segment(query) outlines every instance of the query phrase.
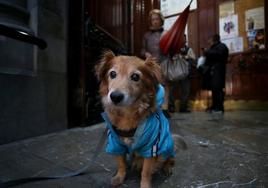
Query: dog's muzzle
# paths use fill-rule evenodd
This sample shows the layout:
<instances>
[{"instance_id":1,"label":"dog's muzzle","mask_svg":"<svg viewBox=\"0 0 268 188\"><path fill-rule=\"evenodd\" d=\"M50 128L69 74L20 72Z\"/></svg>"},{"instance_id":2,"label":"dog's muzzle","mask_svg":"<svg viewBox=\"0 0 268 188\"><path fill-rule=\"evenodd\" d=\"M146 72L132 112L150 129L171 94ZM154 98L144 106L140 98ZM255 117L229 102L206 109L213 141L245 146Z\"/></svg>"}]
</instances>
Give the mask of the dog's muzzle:
<instances>
[{"instance_id":1,"label":"dog's muzzle","mask_svg":"<svg viewBox=\"0 0 268 188\"><path fill-rule=\"evenodd\" d=\"M119 104L122 100L123 102L124 96L124 94L118 91L113 91L110 95L110 97L112 101L115 105Z\"/></svg>"}]
</instances>

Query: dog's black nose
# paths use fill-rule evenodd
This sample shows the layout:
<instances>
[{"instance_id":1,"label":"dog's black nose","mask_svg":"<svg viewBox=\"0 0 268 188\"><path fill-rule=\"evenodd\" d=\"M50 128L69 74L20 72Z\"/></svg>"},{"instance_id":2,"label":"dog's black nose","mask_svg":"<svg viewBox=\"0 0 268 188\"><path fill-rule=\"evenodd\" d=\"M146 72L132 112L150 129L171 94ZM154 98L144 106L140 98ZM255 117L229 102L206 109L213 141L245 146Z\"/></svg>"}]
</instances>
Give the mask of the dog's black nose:
<instances>
[{"instance_id":1,"label":"dog's black nose","mask_svg":"<svg viewBox=\"0 0 268 188\"><path fill-rule=\"evenodd\" d=\"M117 104L121 102L124 98L124 94L120 92L116 91L115 91L111 93L110 96L111 99L114 104Z\"/></svg>"}]
</instances>

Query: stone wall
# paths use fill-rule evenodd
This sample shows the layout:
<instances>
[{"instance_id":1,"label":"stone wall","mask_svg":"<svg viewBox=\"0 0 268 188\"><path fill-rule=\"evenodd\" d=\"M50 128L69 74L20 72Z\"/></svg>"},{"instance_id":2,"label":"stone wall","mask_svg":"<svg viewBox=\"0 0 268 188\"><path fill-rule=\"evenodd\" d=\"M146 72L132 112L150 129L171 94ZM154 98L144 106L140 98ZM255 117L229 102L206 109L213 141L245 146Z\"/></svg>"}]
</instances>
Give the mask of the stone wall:
<instances>
[{"instance_id":1,"label":"stone wall","mask_svg":"<svg viewBox=\"0 0 268 188\"><path fill-rule=\"evenodd\" d=\"M22 7L30 15L28 21L23 20L23 24L15 23L19 26L27 28L35 33L34 34L43 39L47 42L48 46L45 50L38 49L38 47L6 37L0 35L0 49L5 49L9 44L11 47L0 61L0 144L11 142L17 140L45 134L65 129L67 128L67 37L67 19L68 1L40 0L29 0L27 1L10 1L17 6ZM3 22L10 23L10 19L15 12L7 11L8 13L0 19L0 23ZM6 8L1 7L1 3L11 2L0 0L0 9L5 10ZM27 62L27 66L20 67L20 62ZM5 69L9 64L12 69ZM22 69L28 69L27 71Z\"/></svg>"}]
</instances>

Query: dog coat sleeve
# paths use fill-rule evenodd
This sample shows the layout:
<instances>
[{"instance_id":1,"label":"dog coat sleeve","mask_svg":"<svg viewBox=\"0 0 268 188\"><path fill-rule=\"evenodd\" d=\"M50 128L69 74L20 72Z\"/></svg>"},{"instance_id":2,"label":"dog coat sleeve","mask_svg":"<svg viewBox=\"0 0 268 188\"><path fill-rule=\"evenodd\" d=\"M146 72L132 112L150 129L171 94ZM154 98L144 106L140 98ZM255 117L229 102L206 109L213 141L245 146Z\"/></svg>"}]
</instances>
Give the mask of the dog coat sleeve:
<instances>
[{"instance_id":1,"label":"dog coat sleeve","mask_svg":"<svg viewBox=\"0 0 268 188\"><path fill-rule=\"evenodd\" d=\"M137 129L137 132L134 137L138 135L139 138L134 138L135 142L133 144L131 148L131 150L137 152L140 156L145 157L153 157L157 156L162 155L165 159L169 157L174 157L174 145L172 137L169 129L169 125L168 121L160 109L158 111L150 116L144 124ZM138 132L142 129L142 134Z\"/></svg>"},{"instance_id":2,"label":"dog coat sleeve","mask_svg":"<svg viewBox=\"0 0 268 188\"><path fill-rule=\"evenodd\" d=\"M128 148L119 138L114 130L113 130L111 122L109 120L108 115L104 112L101 114L105 122L108 129L107 137L108 136L106 148L106 152L115 155L122 155L128 153L129 153Z\"/></svg>"},{"instance_id":3,"label":"dog coat sleeve","mask_svg":"<svg viewBox=\"0 0 268 188\"><path fill-rule=\"evenodd\" d=\"M159 85L156 97L157 108L157 112L154 113L149 116L146 121L141 124L136 131L134 138L134 142L132 145L131 150L136 151L140 155L144 157L152 157L161 155L165 158L170 157L174 157L175 153L174 152L174 145L172 137L169 128L169 123L163 113L161 109L162 103L163 105L165 92L163 87L160 83Z\"/></svg>"}]
</instances>

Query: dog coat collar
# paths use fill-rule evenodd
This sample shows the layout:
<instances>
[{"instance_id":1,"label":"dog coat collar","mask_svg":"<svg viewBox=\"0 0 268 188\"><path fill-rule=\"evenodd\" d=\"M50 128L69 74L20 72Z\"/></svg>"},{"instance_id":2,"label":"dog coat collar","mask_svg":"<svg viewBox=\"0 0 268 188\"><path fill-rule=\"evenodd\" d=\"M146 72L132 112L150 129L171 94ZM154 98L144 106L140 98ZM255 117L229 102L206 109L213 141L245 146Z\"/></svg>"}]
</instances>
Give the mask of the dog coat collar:
<instances>
[{"instance_id":1,"label":"dog coat collar","mask_svg":"<svg viewBox=\"0 0 268 188\"><path fill-rule=\"evenodd\" d=\"M112 126L112 127L116 134L122 137L133 137L137 129L138 128L134 128L130 130L126 131L117 129L117 127L113 125ZM161 105L162 105L164 96L164 90L163 86L159 84L158 87L157 95L156 96L156 101L158 109ZM103 114L102 113L103 118L106 122L110 124L109 120L107 115Z\"/></svg>"},{"instance_id":2,"label":"dog coat collar","mask_svg":"<svg viewBox=\"0 0 268 188\"><path fill-rule=\"evenodd\" d=\"M125 131L127 130L120 130L119 128L118 130L116 126L112 125L112 127L116 133L118 135L122 137L133 137L135 133L137 128L135 128Z\"/></svg>"}]
</instances>

